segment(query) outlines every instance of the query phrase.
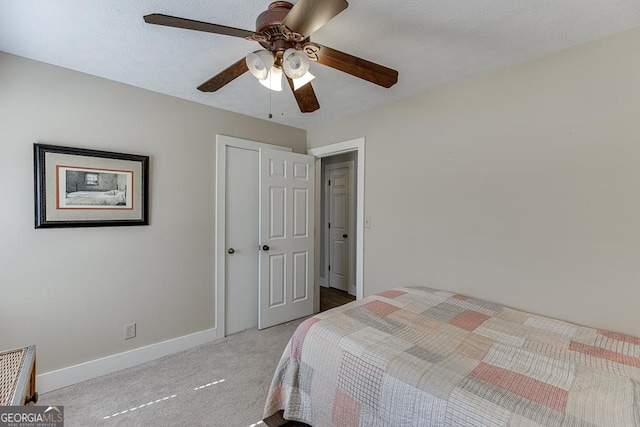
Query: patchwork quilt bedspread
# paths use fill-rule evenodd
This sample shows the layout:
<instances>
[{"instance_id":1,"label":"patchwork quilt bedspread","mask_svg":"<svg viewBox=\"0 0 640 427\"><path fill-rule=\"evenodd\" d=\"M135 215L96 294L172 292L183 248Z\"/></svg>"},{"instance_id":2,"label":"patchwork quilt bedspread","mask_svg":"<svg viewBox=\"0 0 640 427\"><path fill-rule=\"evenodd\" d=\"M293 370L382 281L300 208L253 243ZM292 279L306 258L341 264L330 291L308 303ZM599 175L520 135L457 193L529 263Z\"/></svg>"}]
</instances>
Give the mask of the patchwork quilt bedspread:
<instances>
[{"instance_id":1,"label":"patchwork quilt bedspread","mask_svg":"<svg viewBox=\"0 0 640 427\"><path fill-rule=\"evenodd\" d=\"M281 425L285 419L303 422L315 427L332 426L614 426L640 426L640 339L633 337L577 325L512 309L501 305L430 288L406 287L387 291L320 314L306 320L299 326L286 347L275 373L264 410L265 422L271 426Z\"/></svg>"}]
</instances>

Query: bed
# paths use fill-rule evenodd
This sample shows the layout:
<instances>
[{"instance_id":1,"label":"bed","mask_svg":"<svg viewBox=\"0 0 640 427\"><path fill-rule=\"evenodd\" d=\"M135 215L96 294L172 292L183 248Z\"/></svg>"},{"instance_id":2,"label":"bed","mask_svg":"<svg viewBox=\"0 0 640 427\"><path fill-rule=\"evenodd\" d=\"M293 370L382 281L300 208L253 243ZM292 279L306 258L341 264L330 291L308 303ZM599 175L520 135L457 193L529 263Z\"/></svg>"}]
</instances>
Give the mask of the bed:
<instances>
[{"instance_id":1,"label":"bed","mask_svg":"<svg viewBox=\"0 0 640 427\"><path fill-rule=\"evenodd\" d=\"M66 194L66 206L83 206L87 205L96 206L121 206L126 204L126 195L124 191L116 190L111 190L107 191L81 191L71 192Z\"/></svg>"},{"instance_id":2,"label":"bed","mask_svg":"<svg viewBox=\"0 0 640 427\"><path fill-rule=\"evenodd\" d=\"M317 427L334 426L640 426L640 339L629 336L581 326L516 310L497 304L431 288L406 287L390 290L319 314L302 322L287 345L275 372L264 409L264 422L270 426L284 425L288 419Z\"/></svg>"}]
</instances>

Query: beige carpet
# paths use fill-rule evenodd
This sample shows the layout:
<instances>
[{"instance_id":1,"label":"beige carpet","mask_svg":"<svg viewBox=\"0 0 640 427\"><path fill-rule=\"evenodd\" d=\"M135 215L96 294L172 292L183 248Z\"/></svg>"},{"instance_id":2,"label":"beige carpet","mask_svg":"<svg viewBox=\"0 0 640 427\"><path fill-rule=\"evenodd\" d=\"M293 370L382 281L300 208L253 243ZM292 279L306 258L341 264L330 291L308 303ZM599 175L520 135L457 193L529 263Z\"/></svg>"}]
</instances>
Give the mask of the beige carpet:
<instances>
[{"instance_id":1,"label":"beige carpet","mask_svg":"<svg viewBox=\"0 0 640 427\"><path fill-rule=\"evenodd\" d=\"M135 367L41 395L37 405L63 405L65 413L65 427L132 426L229 426L248 427L254 425L265 427L260 421L267 392L278 361L288 340L302 319L261 331L251 329L176 355L170 356Z\"/></svg>"}]
</instances>

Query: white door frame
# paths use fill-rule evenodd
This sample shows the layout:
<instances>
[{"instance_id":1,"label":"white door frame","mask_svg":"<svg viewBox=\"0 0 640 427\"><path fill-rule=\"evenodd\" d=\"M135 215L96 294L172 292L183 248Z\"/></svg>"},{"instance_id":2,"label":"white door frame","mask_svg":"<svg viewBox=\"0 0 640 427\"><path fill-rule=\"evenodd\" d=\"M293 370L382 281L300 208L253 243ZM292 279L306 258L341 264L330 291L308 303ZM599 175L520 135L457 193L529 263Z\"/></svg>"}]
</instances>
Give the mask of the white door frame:
<instances>
[{"instance_id":1,"label":"white door frame","mask_svg":"<svg viewBox=\"0 0 640 427\"><path fill-rule=\"evenodd\" d=\"M317 157L316 164L316 209L320 209L322 205L320 202L321 193L319 185L322 185L320 160L321 158L354 151L357 152L357 179L356 224L356 299L362 299L364 295L363 283L364 261L364 199L365 165L365 138L364 137L311 149L306 152ZM320 233L316 233L316 267L315 271L316 293L315 298L316 312L319 312L319 273ZM320 230L322 226L320 220L321 214L316 215L315 226L316 230Z\"/></svg>"},{"instance_id":2,"label":"white door frame","mask_svg":"<svg viewBox=\"0 0 640 427\"><path fill-rule=\"evenodd\" d=\"M220 135L216 135L216 164L215 205L215 230L214 241L215 273L214 277L215 317L216 338L223 338L225 334L226 274L226 158L226 147L232 147L256 151L262 147L277 150L292 151L291 148Z\"/></svg>"},{"instance_id":3,"label":"white door frame","mask_svg":"<svg viewBox=\"0 0 640 427\"><path fill-rule=\"evenodd\" d=\"M330 215L329 207L330 205L330 188L328 184L329 180L329 171L334 169L347 168L349 179L348 185L349 197L347 209L347 214L348 232L352 234L356 231L354 222L355 216L353 198L355 192L354 179L354 173L355 163L352 159L344 162L334 163L324 165L325 182L323 183L325 190L325 196L323 201L325 222L322 226L324 230L324 247L325 267L323 272L326 280L326 287L330 284L329 270L330 260L330 230L328 226ZM355 242L352 238L347 242L348 246L349 260L348 264L349 272L349 276L348 281L349 285L349 292L355 292Z\"/></svg>"}]
</instances>

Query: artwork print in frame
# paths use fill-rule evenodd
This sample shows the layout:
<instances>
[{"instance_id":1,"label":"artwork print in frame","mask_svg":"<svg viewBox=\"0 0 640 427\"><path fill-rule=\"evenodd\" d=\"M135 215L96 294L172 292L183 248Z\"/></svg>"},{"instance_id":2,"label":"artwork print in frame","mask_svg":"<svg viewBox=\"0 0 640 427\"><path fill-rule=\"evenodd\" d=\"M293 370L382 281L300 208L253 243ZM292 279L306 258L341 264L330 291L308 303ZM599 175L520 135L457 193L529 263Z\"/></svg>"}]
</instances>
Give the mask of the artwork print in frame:
<instances>
[{"instance_id":1,"label":"artwork print in frame","mask_svg":"<svg viewBox=\"0 0 640 427\"><path fill-rule=\"evenodd\" d=\"M149 156L119 153L35 143L34 149L35 207L35 228L120 226L148 225L149 169Z\"/></svg>"}]
</instances>

